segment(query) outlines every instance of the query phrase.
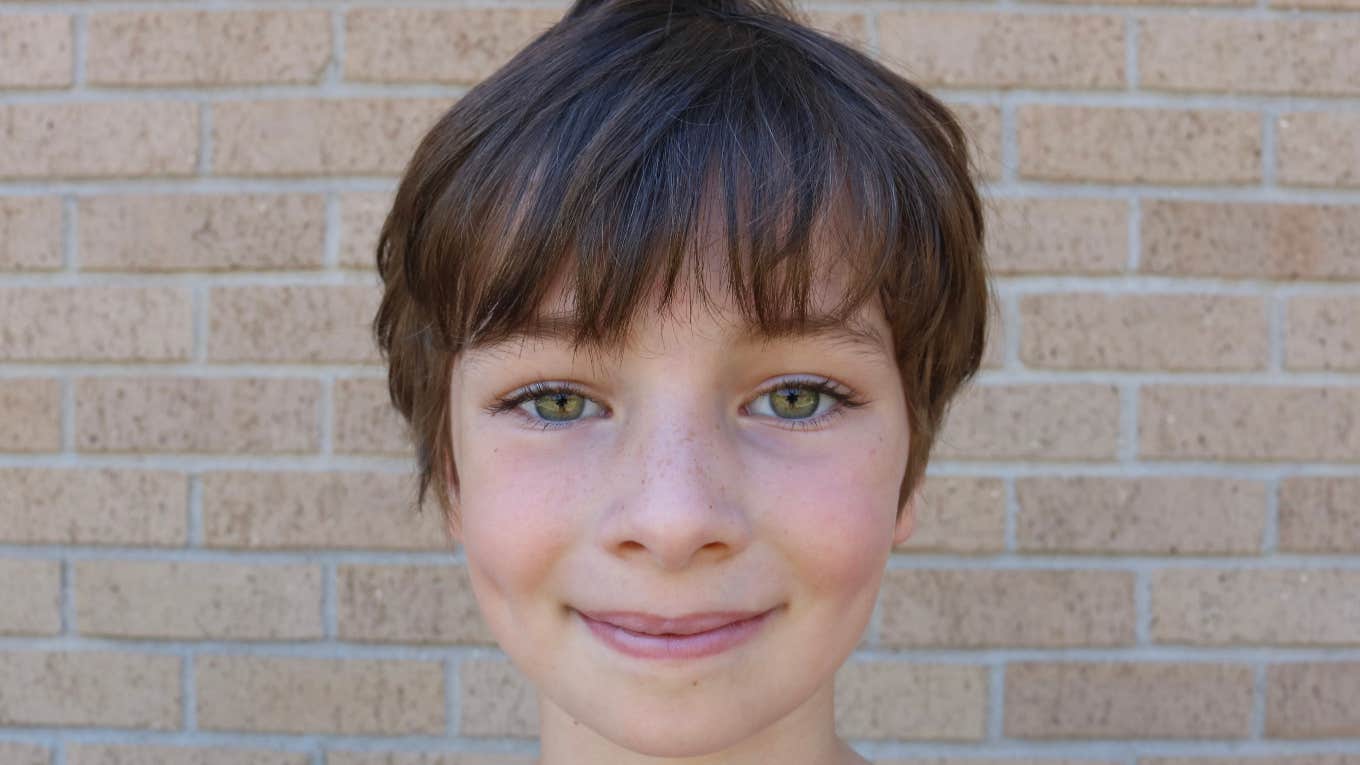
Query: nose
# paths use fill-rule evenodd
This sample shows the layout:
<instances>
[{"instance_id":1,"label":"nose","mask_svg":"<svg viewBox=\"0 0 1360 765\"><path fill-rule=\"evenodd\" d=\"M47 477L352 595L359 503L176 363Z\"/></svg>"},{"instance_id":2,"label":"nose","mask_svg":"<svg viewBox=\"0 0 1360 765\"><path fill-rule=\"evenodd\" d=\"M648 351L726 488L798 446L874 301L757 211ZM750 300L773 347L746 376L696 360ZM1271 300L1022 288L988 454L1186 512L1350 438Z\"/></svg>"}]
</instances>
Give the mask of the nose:
<instances>
[{"instance_id":1,"label":"nose","mask_svg":"<svg viewBox=\"0 0 1360 765\"><path fill-rule=\"evenodd\" d=\"M628 558L646 557L658 569L674 571L730 557L749 545L751 534L750 520L740 503L741 497L727 478L741 470L730 445L722 416L715 412L706 415L695 405L677 394L666 407L657 407L624 426L634 429L623 438L617 464L617 487L610 512L605 515L600 540L612 554Z\"/></svg>"}]
</instances>

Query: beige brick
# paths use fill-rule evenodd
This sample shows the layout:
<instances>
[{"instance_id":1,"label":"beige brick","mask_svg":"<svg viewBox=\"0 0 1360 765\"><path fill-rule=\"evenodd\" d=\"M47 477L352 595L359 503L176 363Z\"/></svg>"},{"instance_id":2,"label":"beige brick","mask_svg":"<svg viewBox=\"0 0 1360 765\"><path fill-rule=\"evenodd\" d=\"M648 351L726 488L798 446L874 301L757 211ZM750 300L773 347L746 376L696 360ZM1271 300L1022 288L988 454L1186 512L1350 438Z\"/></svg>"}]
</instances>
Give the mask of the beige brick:
<instances>
[{"instance_id":1,"label":"beige brick","mask_svg":"<svg viewBox=\"0 0 1360 765\"><path fill-rule=\"evenodd\" d=\"M1360 428L1354 427L1354 413L1360 410L1360 389L1318 387L1149 385L1142 388L1139 415L1140 456L1156 459L1360 461Z\"/></svg>"},{"instance_id":2,"label":"beige brick","mask_svg":"<svg viewBox=\"0 0 1360 765\"><path fill-rule=\"evenodd\" d=\"M338 632L341 639L361 641L420 643L495 644L496 640L482 619L464 567L442 566L377 566L358 565L337 567L337 600Z\"/></svg>"},{"instance_id":3,"label":"beige brick","mask_svg":"<svg viewBox=\"0 0 1360 765\"><path fill-rule=\"evenodd\" d=\"M1287 303L1285 329L1285 368L1293 370L1360 371L1360 297L1353 295L1305 295L1292 298Z\"/></svg>"},{"instance_id":4,"label":"beige brick","mask_svg":"<svg viewBox=\"0 0 1360 765\"><path fill-rule=\"evenodd\" d=\"M199 11L175 10L136 12L96 12L88 18L86 70L89 83L99 85L233 85L263 83L318 83L331 54L330 13L323 9L301 10Z\"/></svg>"},{"instance_id":5,"label":"beige brick","mask_svg":"<svg viewBox=\"0 0 1360 765\"><path fill-rule=\"evenodd\" d=\"M1360 765L1360 755L1330 754L1298 754L1290 757L1138 757L1138 765Z\"/></svg>"},{"instance_id":6,"label":"beige brick","mask_svg":"<svg viewBox=\"0 0 1360 765\"><path fill-rule=\"evenodd\" d=\"M991 301L988 306L988 324L984 349L981 365L982 370L1003 368L1006 362L1005 355L1008 342L1007 338L1012 331L1002 313L1002 304L998 301Z\"/></svg>"},{"instance_id":7,"label":"beige brick","mask_svg":"<svg viewBox=\"0 0 1360 765\"><path fill-rule=\"evenodd\" d=\"M979 741L986 737L988 686L987 669L981 666L958 664L914 664L903 661L867 661L851 660L841 666L836 675L835 700L838 734L843 737L862 739Z\"/></svg>"},{"instance_id":8,"label":"beige brick","mask_svg":"<svg viewBox=\"0 0 1360 765\"><path fill-rule=\"evenodd\" d=\"M1024 179L1063 181L1102 181L1118 183L1242 184L1261 179L1261 124L1256 112L1209 109L1126 108L1058 105L1023 105L1017 108L1017 137L1019 152L1019 173Z\"/></svg>"},{"instance_id":9,"label":"beige brick","mask_svg":"<svg viewBox=\"0 0 1360 765\"><path fill-rule=\"evenodd\" d=\"M1258 19L1173 15L1139 19L1139 84L1142 88L1181 91L1216 91L1292 95L1360 95L1360 71L1353 52L1360 44L1360 20L1328 19Z\"/></svg>"},{"instance_id":10,"label":"beige brick","mask_svg":"<svg viewBox=\"0 0 1360 765\"><path fill-rule=\"evenodd\" d=\"M440 662L424 661L209 655L197 657L197 720L201 730L362 735L441 734L445 733L444 672Z\"/></svg>"},{"instance_id":11,"label":"beige brick","mask_svg":"<svg viewBox=\"0 0 1360 765\"><path fill-rule=\"evenodd\" d=\"M1134 577L1131 572L1032 570L930 570L900 569L885 571L880 598L879 641L886 646L915 648L926 647L956 648L1116 646L1133 644L1135 636Z\"/></svg>"},{"instance_id":12,"label":"beige brick","mask_svg":"<svg viewBox=\"0 0 1360 765\"><path fill-rule=\"evenodd\" d=\"M69 86L73 81L73 19L67 14L49 14L23 13L0 16L0 88L41 88Z\"/></svg>"},{"instance_id":13,"label":"beige brick","mask_svg":"<svg viewBox=\"0 0 1360 765\"><path fill-rule=\"evenodd\" d=\"M1190 371L1199 370L1261 370L1268 365L1269 348L1267 307L1263 298L1252 296L1177 294L1115 294L1084 292L1052 294L1021 294L1019 304L1022 326L1019 356L1026 366L1039 368Z\"/></svg>"},{"instance_id":14,"label":"beige brick","mask_svg":"<svg viewBox=\"0 0 1360 765\"><path fill-rule=\"evenodd\" d=\"M59 633L62 627L60 610L61 562L54 560L0 560L0 635L51 635Z\"/></svg>"},{"instance_id":15,"label":"beige brick","mask_svg":"<svg viewBox=\"0 0 1360 765\"><path fill-rule=\"evenodd\" d=\"M61 388L59 380L35 378L0 378L0 431L0 451L21 452L54 452L61 449Z\"/></svg>"},{"instance_id":16,"label":"beige brick","mask_svg":"<svg viewBox=\"0 0 1360 765\"><path fill-rule=\"evenodd\" d=\"M445 99L396 99L354 98L350 99L312 99L218 102L214 107L214 171L219 174L273 176L324 175L399 175L422 137L452 104Z\"/></svg>"},{"instance_id":17,"label":"beige brick","mask_svg":"<svg viewBox=\"0 0 1360 765\"><path fill-rule=\"evenodd\" d=\"M852 46L862 52L870 51L871 46L869 39L869 22L864 13L848 13L820 10L806 9L810 27L831 37Z\"/></svg>"},{"instance_id":18,"label":"beige brick","mask_svg":"<svg viewBox=\"0 0 1360 765\"><path fill-rule=\"evenodd\" d=\"M1020 478L1016 480L1018 507L1016 522L1016 545L1021 551L1048 553L1176 555L1247 555L1261 552L1267 515L1267 489L1263 482L1203 477L1112 477L1076 476Z\"/></svg>"},{"instance_id":19,"label":"beige brick","mask_svg":"<svg viewBox=\"0 0 1360 765\"><path fill-rule=\"evenodd\" d=\"M1022 385L970 385L960 393L932 452L932 458L961 459L1024 459L1028 458L1090 460L1112 459L1116 454L1119 412L1119 394L1116 386L1096 384L1026 384Z\"/></svg>"},{"instance_id":20,"label":"beige brick","mask_svg":"<svg viewBox=\"0 0 1360 765\"><path fill-rule=\"evenodd\" d=\"M0 761L10 765L50 765L53 755L51 750L41 746L15 742L0 742Z\"/></svg>"},{"instance_id":21,"label":"beige brick","mask_svg":"<svg viewBox=\"0 0 1360 765\"><path fill-rule=\"evenodd\" d=\"M216 287L209 292L207 355L211 361L230 361L368 363L376 364L382 362L370 327L383 292L377 285L248 285Z\"/></svg>"},{"instance_id":22,"label":"beige brick","mask_svg":"<svg viewBox=\"0 0 1360 765\"><path fill-rule=\"evenodd\" d=\"M85 271L222 271L321 268L324 254L325 202L322 194L173 194L81 197L78 208L80 268Z\"/></svg>"},{"instance_id":23,"label":"beige brick","mask_svg":"<svg viewBox=\"0 0 1360 765\"><path fill-rule=\"evenodd\" d=\"M172 730L180 727L180 658L176 656L87 651L70 652L13 651L0 653L0 690L0 703L0 726L89 726L162 730Z\"/></svg>"},{"instance_id":24,"label":"beige brick","mask_svg":"<svg viewBox=\"0 0 1360 765\"><path fill-rule=\"evenodd\" d=\"M331 749L327 755L327 765L535 765L537 759L531 756L521 756L493 754L463 753L342 751Z\"/></svg>"},{"instance_id":25,"label":"beige brick","mask_svg":"<svg viewBox=\"0 0 1360 765\"><path fill-rule=\"evenodd\" d=\"M970 149L970 161L979 177L986 180L996 180L1001 178L1003 153L1002 144L1002 120L1000 108L993 105L969 103L946 103L947 107L953 112L966 132Z\"/></svg>"},{"instance_id":26,"label":"beige brick","mask_svg":"<svg viewBox=\"0 0 1360 765\"><path fill-rule=\"evenodd\" d=\"M320 448L319 417L320 382L310 379L262 378L112 377L79 379L76 383L76 449L87 452L314 453Z\"/></svg>"},{"instance_id":27,"label":"beige brick","mask_svg":"<svg viewBox=\"0 0 1360 765\"><path fill-rule=\"evenodd\" d=\"M304 752L282 752L251 748L216 748L171 746L81 744L67 744L67 765L311 765L311 754Z\"/></svg>"},{"instance_id":28,"label":"beige brick","mask_svg":"<svg viewBox=\"0 0 1360 765\"><path fill-rule=\"evenodd\" d=\"M123 100L97 102L0 104L0 135L7 137L0 145L0 179L51 178L108 178L192 176L196 167L199 144L199 105L188 101Z\"/></svg>"},{"instance_id":29,"label":"beige brick","mask_svg":"<svg viewBox=\"0 0 1360 765\"><path fill-rule=\"evenodd\" d=\"M1268 5L1274 8L1333 10L1353 10L1360 9L1360 0L1269 0Z\"/></svg>"},{"instance_id":30,"label":"beige brick","mask_svg":"<svg viewBox=\"0 0 1360 765\"><path fill-rule=\"evenodd\" d=\"M886 63L921 84L955 87L1107 89L1124 86L1124 20L1113 16L1089 14L1044 14L944 11L884 11L879 14L879 48Z\"/></svg>"},{"instance_id":31,"label":"beige brick","mask_svg":"<svg viewBox=\"0 0 1360 765\"><path fill-rule=\"evenodd\" d=\"M367 270L376 272L376 248L382 227L394 201L394 192L349 192L340 194L339 265L343 268Z\"/></svg>"},{"instance_id":32,"label":"beige brick","mask_svg":"<svg viewBox=\"0 0 1360 765\"><path fill-rule=\"evenodd\" d=\"M941 758L880 759L872 760L877 765L1119 765L1120 761L1114 760L1096 760L1044 759L1004 757L987 758L945 757Z\"/></svg>"},{"instance_id":33,"label":"beige brick","mask_svg":"<svg viewBox=\"0 0 1360 765\"><path fill-rule=\"evenodd\" d=\"M406 421L389 399L387 378L344 378L335 380L334 395L335 416L333 446L335 452L343 454L368 454L392 456L413 456L413 446Z\"/></svg>"},{"instance_id":34,"label":"beige brick","mask_svg":"<svg viewBox=\"0 0 1360 765\"><path fill-rule=\"evenodd\" d=\"M47 361L188 361L193 347L192 293L188 287L99 286L55 287L26 286L0 289L0 349L0 360Z\"/></svg>"},{"instance_id":35,"label":"beige brick","mask_svg":"<svg viewBox=\"0 0 1360 765\"><path fill-rule=\"evenodd\" d=\"M1148 758L1140 757L1137 761L1139 765L1360 765L1360 756L1334 755L1319 754L1315 755L1282 756L1274 757L1263 756L1243 757L1239 756L1225 757Z\"/></svg>"},{"instance_id":36,"label":"beige brick","mask_svg":"<svg viewBox=\"0 0 1360 765\"><path fill-rule=\"evenodd\" d=\"M0 197L0 271L53 271L62 268L62 222L61 199L50 197Z\"/></svg>"},{"instance_id":37,"label":"beige brick","mask_svg":"<svg viewBox=\"0 0 1360 765\"><path fill-rule=\"evenodd\" d=\"M533 738L538 736L540 723L535 688L516 666L507 661L496 659L468 659L459 663L460 711L459 732L464 736L477 736Z\"/></svg>"},{"instance_id":38,"label":"beige brick","mask_svg":"<svg viewBox=\"0 0 1360 765\"><path fill-rule=\"evenodd\" d=\"M1276 279L1360 279L1360 206L1351 205L1232 203L1162 200L1148 200L1142 203L1142 271L1155 274L1221 276Z\"/></svg>"},{"instance_id":39,"label":"beige brick","mask_svg":"<svg viewBox=\"0 0 1360 765\"><path fill-rule=\"evenodd\" d=\"M1113 274L1123 272L1128 259L1128 203L1122 200L1076 198L1038 198L992 197L987 200L988 218L986 233L986 247L990 269L997 274Z\"/></svg>"},{"instance_id":40,"label":"beige brick","mask_svg":"<svg viewBox=\"0 0 1360 765\"><path fill-rule=\"evenodd\" d=\"M544 32L562 17L561 8L357 8L345 14L345 48L344 77L349 80L372 82L444 82L472 84L488 77L535 37Z\"/></svg>"},{"instance_id":41,"label":"beige brick","mask_svg":"<svg viewBox=\"0 0 1360 765\"><path fill-rule=\"evenodd\" d=\"M1360 187L1360 114L1317 112L1294 112L1280 116L1276 123L1277 145L1277 177L1281 184L1308 186Z\"/></svg>"},{"instance_id":42,"label":"beige brick","mask_svg":"<svg viewBox=\"0 0 1360 765\"><path fill-rule=\"evenodd\" d=\"M324 634L321 611L321 573L317 566L240 564L236 563L91 560L74 563L74 594L77 630L80 634L133 638L272 640L321 638Z\"/></svg>"},{"instance_id":43,"label":"beige brick","mask_svg":"<svg viewBox=\"0 0 1360 765\"><path fill-rule=\"evenodd\" d=\"M1208 6L1215 7L1238 6L1247 6L1252 5L1251 0L1115 0L1108 4L1120 5L1161 6ZM1078 4L1087 4L1091 0L1026 0L1027 2L1037 4L1046 4L1050 2Z\"/></svg>"},{"instance_id":44,"label":"beige brick","mask_svg":"<svg viewBox=\"0 0 1360 765\"><path fill-rule=\"evenodd\" d=\"M1005 713L1004 730L1006 736L1030 739L1088 738L1152 739L1247 738L1251 724L1253 669L1247 664L1148 662L1021 662L1006 665L1004 704Z\"/></svg>"},{"instance_id":45,"label":"beige brick","mask_svg":"<svg viewBox=\"0 0 1360 765\"><path fill-rule=\"evenodd\" d=\"M211 547L281 549L300 548L336 548L432 550L449 548L451 544L444 530L438 507L432 501L419 513L413 508L415 476L407 473L345 472L270 472L222 471L203 474L203 542Z\"/></svg>"},{"instance_id":46,"label":"beige brick","mask_svg":"<svg viewBox=\"0 0 1360 765\"><path fill-rule=\"evenodd\" d=\"M168 471L128 469L0 468L0 520L0 541L24 544L183 546L187 537L187 484L185 474Z\"/></svg>"},{"instance_id":47,"label":"beige brick","mask_svg":"<svg viewBox=\"0 0 1360 765\"><path fill-rule=\"evenodd\" d=\"M998 478L951 477L928 475L921 489L921 501L912 535L895 549L903 552L924 553L938 552L972 554L1000 552L1005 549L1005 497L1003 481Z\"/></svg>"},{"instance_id":48,"label":"beige brick","mask_svg":"<svg viewBox=\"0 0 1360 765\"><path fill-rule=\"evenodd\" d=\"M1296 476L1283 479L1280 483L1278 530L1278 549L1287 552L1316 553L1360 553L1360 478L1319 476L1315 477Z\"/></svg>"},{"instance_id":49,"label":"beige brick","mask_svg":"<svg viewBox=\"0 0 1360 765\"><path fill-rule=\"evenodd\" d=\"M1150 633L1153 641L1167 643L1226 645L1360 645L1360 597L1360 571L1322 569L1250 570L1175 569L1154 572L1150 586Z\"/></svg>"},{"instance_id":50,"label":"beige brick","mask_svg":"<svg viewBox=\"0 0 1360 765\"><path fill-rule=\"evenodd\" d=\"M1360 736L1360 662L1290 662L1267 667L1265 735L1272 738L1336 738Z\"/></svg>"}]
</instances>

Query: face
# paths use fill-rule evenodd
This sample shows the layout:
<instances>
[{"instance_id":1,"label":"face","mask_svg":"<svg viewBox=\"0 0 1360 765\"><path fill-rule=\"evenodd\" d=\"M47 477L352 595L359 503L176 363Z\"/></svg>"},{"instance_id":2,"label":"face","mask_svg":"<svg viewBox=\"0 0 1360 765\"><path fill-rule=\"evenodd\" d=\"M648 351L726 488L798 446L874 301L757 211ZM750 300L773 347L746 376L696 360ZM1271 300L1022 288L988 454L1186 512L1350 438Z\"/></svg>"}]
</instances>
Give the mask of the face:
<instances>
[{"instance_id":1,"label":"face","mask_svg":"<svg viewBox=\"0 0 1360 765\"><path fill-rule=\"evenodd\" d=\"M544 730L557 719L607 753L610 747L658 757L692 756L740 748L785 725L813 699L828 700L835 672L858 643L871 614L888 554L911 533L914 497L898 519L897 501L909 450L903 387L887 343L889 328L876 304L859 317L884 340L876 349L828 336L791 337L765 342L745 338L730 302L714 313L698 307L666 316L645 311L627 349L611 356L573 355L567 342L530 339L468 353L455 363L451 418L454 457L460 478L451 533L464 547L474 593L486 622L511 660L537 687ZM629 654L599 637L581 612L629 611L669 617L719 611L765 613L740 643L708 656L655 658ZM571 298L558 293L547 313L567 312Z\"/></svg>"}]
</instances>

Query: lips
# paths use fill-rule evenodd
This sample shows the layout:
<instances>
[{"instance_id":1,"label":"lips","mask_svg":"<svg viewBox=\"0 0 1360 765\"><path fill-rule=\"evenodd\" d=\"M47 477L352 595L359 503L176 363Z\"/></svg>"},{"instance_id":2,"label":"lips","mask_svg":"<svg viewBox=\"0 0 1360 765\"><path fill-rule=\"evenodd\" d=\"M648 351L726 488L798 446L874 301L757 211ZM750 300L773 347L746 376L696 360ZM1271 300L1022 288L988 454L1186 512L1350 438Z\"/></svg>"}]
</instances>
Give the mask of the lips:
<instances>
[{"instance_id":1,"label":"lips","mask_svg":"<svg viewBox=\"0 0 1360 765\"><path fill-rule=\"evenodd\" d=\"M581 611L583 615L593 620L613 625L632 632L651 635L692 635L713 630L762 615L767 611L727 611L698 613L677 617L664 617L641 612L619 611Z\"/></svg>"}]
</instances>

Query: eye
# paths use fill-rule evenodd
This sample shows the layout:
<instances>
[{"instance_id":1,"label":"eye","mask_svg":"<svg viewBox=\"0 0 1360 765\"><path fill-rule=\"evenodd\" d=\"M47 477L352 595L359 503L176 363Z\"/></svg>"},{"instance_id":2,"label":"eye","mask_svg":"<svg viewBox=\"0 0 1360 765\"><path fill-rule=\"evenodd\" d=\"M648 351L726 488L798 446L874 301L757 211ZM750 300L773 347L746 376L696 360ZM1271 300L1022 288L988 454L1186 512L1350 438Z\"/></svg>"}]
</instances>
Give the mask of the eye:
<instances>
[{"instance_id":1,"label":"eye","mask_svg":"<svg viewBox=\"0 0 1360 765\"><path fill-rule=\"evenodd\" d=\"M852 390L838 385L828 377L813 379L801 379L785 380L763 390L753 402L753 406L763 403L769 403L769 409L775 419L795 429L805 430L818 428L834 417L844 414L867 403L858 399Z\"/></svg>"},{"instance_id":2,"label":"eye","mask_svg":"<svg viewBox=\"0 0 1360 765\"><path fill-rule=\"evenodd\" d=\"M763 412L762 403L771 413L770 418L796 429L815 429L837 416L868 403L856 398L853 391L824 378L783 380L762 390L748 407ZM568 428L590 409L601 410L600 405L588 397L583 390L572 384L536 382L509 396L499 399L484 409L492 415L515 410L534 427L545 430ZM532 404L532 409L526 408L524 404Z\"/></svg>"}]
</instances>

